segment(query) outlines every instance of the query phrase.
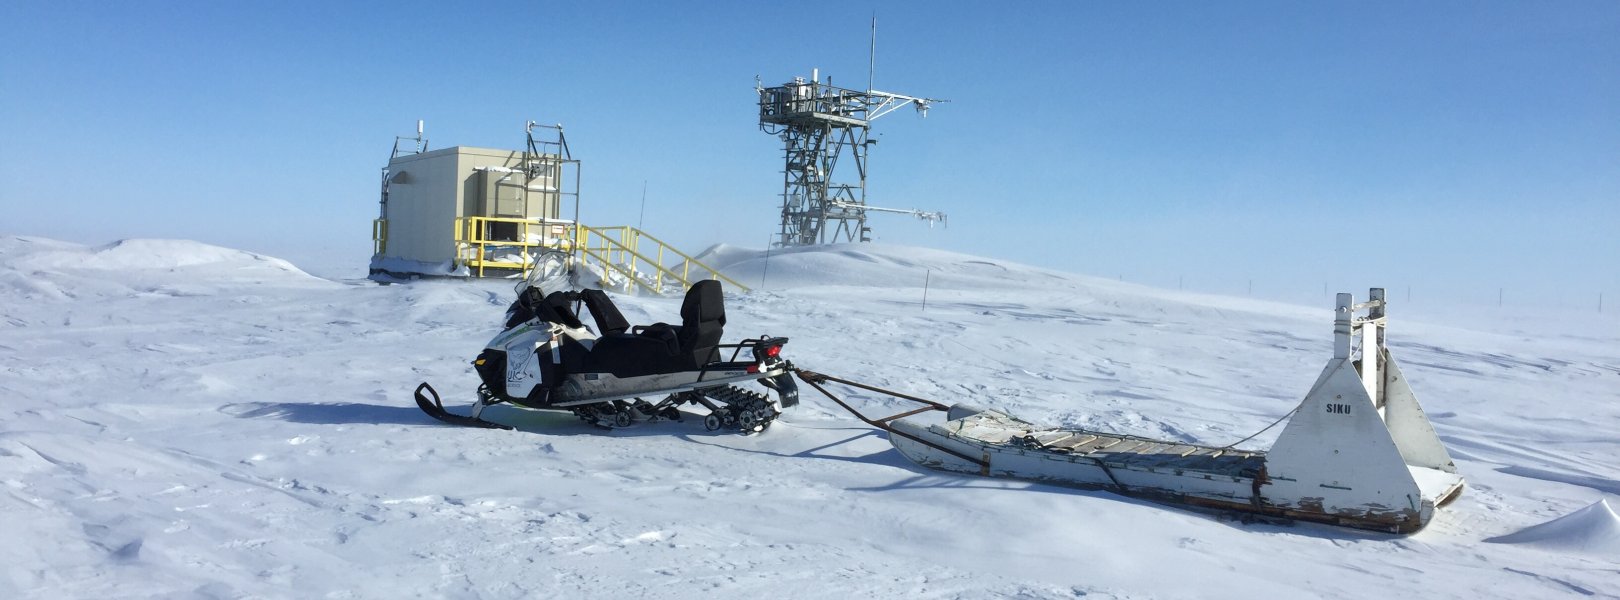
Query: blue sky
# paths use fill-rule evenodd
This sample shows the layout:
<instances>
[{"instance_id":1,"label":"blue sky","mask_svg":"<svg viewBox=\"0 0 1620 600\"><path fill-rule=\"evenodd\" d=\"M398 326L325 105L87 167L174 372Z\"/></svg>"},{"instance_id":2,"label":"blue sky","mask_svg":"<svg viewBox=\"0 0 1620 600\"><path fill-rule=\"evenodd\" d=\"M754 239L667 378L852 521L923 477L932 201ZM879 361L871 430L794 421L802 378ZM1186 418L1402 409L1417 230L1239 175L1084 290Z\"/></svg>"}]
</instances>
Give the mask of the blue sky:
<instances>
[{"instance_id":1,"label":"blue sky","mask_svg":"<svg viewBox=\"0 0 1620 600\"><path fill-rule=\"evenodd\" d=\"M936 247L1164 286L1241 293L1315 301L1324 283L1343 290L1379 284L1446 301L1494 304L1499 287L1515 302L1590 308L1600 292L1620 302L1620 2L1540 2L850 3L830 6L781 3L317 3L313 2L133 3L6 2L0 10L0 232L98 243L128 237L178 237L267 252L311 264L365 267L378 173L393 139L424 119L431 145L519 146L525 119L562 123L584 168L584 219L596 225L635 223L644 180L648 183L646 229L693 250L721 241L760 248L776 229L781 144L755 125L753 76L778 84L817 67L837 85L864 86L869 18L878 14L877 89L948 99L923 119L903 110L875 122L869 200L876 205L944 210L950 226L936 230L901 215L872 218L879 241Z\"/></svg>"}]
</instances>

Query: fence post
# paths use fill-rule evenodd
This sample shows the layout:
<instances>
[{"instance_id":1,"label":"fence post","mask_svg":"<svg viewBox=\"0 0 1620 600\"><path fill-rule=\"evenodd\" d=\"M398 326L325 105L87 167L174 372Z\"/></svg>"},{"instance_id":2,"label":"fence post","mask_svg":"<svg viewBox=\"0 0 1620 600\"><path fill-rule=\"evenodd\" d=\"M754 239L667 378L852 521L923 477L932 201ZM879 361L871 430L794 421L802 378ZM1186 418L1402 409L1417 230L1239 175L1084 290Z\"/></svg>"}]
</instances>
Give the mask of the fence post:
<instances>
[{"instance_id":1,"label":"fence post","mask_svg":"<svg viewBox=\"0 0 1620 600\"><path fill-rule=\"evenodd\" d=\"M925 270L925 287L923 292L922 307L922 312L926 312L927 299L928 295L929 285L931 277L931 269Z\"/></svg>"},{"instance_id":2,"label":"fence post","mask_svg":"<svg viewBox=\"0 0 1620 600\"><path fill-rule=\"evenodd\" d=\"M769 261L771 253L771 245L770 236L768 236L767 245L765 251L765 256L760 285L762 289L765 285L768 272ZM1600 299L1600 313L1601 311L1601 297Z\"/></svg>"}]
</instances>

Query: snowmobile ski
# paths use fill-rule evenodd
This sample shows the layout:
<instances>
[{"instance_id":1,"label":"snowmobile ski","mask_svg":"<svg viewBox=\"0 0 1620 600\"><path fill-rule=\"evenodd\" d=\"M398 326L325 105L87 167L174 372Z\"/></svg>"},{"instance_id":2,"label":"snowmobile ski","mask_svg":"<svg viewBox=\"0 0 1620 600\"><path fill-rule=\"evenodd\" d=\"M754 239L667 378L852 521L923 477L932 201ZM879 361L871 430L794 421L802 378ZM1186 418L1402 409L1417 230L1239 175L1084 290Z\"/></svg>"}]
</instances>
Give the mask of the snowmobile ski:
<instances>
[{"instance_id":1,"label":"snowmobile ski","mask_svg":"<svg viewBox=\"0 0 1620 600\"><path fill-rule=\"evenodd\" d=\"M416 389L414 394L418 407L431 417L450 424L494 429L511 430L516 429L511 426L487 421L477 417L457 415L449 412L443 408L440 397L434 388L424 381Z\"/></svg>"}]
</instances>

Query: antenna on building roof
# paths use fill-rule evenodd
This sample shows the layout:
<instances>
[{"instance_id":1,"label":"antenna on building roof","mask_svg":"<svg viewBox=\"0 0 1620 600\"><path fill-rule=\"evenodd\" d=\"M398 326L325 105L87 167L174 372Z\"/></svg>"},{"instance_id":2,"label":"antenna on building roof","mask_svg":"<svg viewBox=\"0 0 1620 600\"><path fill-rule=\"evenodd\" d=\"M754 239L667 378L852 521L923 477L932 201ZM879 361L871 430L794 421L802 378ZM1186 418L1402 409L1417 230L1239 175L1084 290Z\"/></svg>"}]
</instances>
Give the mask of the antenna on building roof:
<instances>
[{"instance_id":1,"label":"antenna on building roof","mask_svg":"<svg viewBox=\"0 0 1620 600\"><path fill-rule=\"evenodd\" d=\"M427 140L424 136L424 124L423 120L417 120L416 137L397 136L391 154L391 159L406 154L419 154L427 151ZM401 151L400 142L409 140L414 142L413 150L405 151Z\"/></svg>"}]
</instances>

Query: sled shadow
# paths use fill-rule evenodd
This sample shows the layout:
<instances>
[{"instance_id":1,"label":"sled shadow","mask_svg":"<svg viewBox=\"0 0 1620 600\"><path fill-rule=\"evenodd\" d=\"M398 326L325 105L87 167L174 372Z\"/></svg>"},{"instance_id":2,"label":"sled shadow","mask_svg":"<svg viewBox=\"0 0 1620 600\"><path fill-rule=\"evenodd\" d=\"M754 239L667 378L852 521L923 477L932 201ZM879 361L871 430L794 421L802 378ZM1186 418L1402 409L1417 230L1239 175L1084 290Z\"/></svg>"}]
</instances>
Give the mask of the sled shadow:
<instances>
[{"instance_id":1,"label":"sled shadow","mask_svg":"<svg viewBox=\"0 0 1620 600\"><path fill-rule=\"evenodd\" d=\"M891 449L858 456L823 453L825 451L868 437L880 437L881 431L858 427L842 428L860 433L815 447L791 453L753 448L746 448L706 441L688 436L679 436L688 441L739 452L786 458L812 458L901 468L922 474L928 472Z\"/></svg>"},{"instance_id":2,"label":"sled shadow","mask_svg":"<svg viewBox=\"0 0 1620 600\"><path fill-rule=\"evenodd\" d=\"M1094 498L1101 501L1116 502L1197 517L1246 533L1286 534L1332 541L1390 541L1406 539L1401 535L1346 528L1305 521L1300 521L1212 509L1204 509L1177 503L1121 494L1108 489L1073 487L1016 479L988 478L939 472L917 467L919 475L887 485L845 488L850 491L865 492L883 492L896 490L939 489L980 489L1027 493L1043 493L1064 496Z\"/></svg>"},{"instance_id":3,"label":"sled shadow","mask_svg":"<svg viewBox=\"0 0 1620 600\"><path fill-rule=\"evenodd\" d=\"M891 492L897 490L943 489L973 489L1092 498L1175 512L1205 519L1247 533L1289 534L1325 540L1348 541L1387 541L1403 539L1400 535L1342 528L1316 523L1273 518L1211 509L1207 510L1118 493L1109 489L1074 487L1017 479L991 478L933 470L914 463L892 448L860 456L830 454L825 451L869 437L884 439L882 431L860 427L839 427L834 429L857 431L854 435L796 452L783 452L738 447L686 437L688 441L741 452L786 458L809 458L893 467L914 473L910 477L883 485L842 488L851 492Z\"/></svg>"},{"instance_id":4,"label":"sled shadow","mask_svg":"<svg viewBox=\"0 0 1620 600\"><path fill-rule=\"evenodd\" d=\"M845 488L853 492L886 492L896 490L942 489L978 489L1020 493L1042 493L1062 496L1092 498L1097 500L1138 506L1158 511L1167 511L1205 520L1247 534L1268 534L1291 535L1330 541L1358 541L1385 542L1406 539L1400 535L1345 528L1305 521L1298 521L1213 509L1204 509L1176 503L1120 494L1107 489L1070 487L1015 479L993 479L932 471L918 467L924 473L886 485Z\"/></svg>"}]
</instances>

